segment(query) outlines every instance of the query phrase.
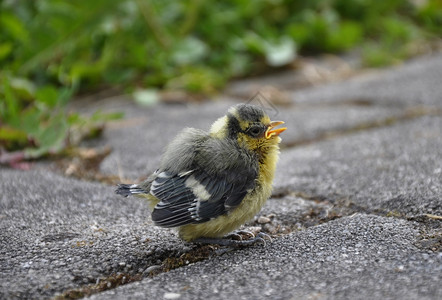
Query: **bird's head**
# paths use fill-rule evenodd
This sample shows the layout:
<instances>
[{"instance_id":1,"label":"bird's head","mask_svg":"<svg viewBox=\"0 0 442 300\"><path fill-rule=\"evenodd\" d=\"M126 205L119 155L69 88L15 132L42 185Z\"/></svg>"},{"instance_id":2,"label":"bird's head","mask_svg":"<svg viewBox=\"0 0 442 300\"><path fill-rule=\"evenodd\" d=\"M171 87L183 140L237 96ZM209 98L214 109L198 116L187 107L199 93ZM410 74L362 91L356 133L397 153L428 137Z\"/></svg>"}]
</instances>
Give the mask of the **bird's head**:
<instances>
[{"instance_id":1,"label":"bird's head","mask_svg":"<svg viewBox=\"0 0 442 300\"><path fill-rule=\"evenodd\" d=\"M275 128L285 122L279 121L271 121L267 114L261 107L248 104L239 104L230 108L225 116L217 120L211 127L211 135L220 138L229 138L234 139L242 146L254 151L259 151L278 144L281 140L279 134L286 130L288 128Z\"/></svg>"}]
</instances>

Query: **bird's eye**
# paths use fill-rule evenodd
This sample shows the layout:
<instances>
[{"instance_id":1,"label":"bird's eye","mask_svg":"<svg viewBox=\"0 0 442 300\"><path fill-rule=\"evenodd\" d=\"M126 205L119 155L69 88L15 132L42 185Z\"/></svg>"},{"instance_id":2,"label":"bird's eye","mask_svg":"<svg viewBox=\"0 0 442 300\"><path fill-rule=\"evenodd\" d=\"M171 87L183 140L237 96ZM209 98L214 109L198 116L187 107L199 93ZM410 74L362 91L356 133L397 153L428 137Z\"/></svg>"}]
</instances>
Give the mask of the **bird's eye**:
<instances>
[{"instance_id":1,"label":"bird's eye","mask_svg":"<svg viewBox=\"0 0 442 300\"><path fill-rule=\"evenodd\" d=\"M250 127L248 131L250 135L256 137L262 133L262 128L259 126L254 126Z\"/></svg>"}]
</instances>

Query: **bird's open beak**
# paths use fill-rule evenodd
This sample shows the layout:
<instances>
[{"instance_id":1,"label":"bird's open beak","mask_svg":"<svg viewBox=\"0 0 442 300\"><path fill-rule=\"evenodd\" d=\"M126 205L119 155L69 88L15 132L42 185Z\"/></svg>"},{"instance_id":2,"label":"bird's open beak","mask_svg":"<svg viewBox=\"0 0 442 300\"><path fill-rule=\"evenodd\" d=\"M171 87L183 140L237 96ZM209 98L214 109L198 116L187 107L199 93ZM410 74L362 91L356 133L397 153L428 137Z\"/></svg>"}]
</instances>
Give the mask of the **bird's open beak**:
<instances>
[{"instance_id":1,"label":"bird's open beak","mask_svg":"<svg viewBox=\"0 0 442 300\"><path fill-rule=\"evenodd\" d=\"M287 129L286 127L274 129L276 127L285 123L282 121L271 121L269 125L267 131L266 129L265 136L267 140L273 136L277 136L281 133Z\"/></svg>"}]
</instances>

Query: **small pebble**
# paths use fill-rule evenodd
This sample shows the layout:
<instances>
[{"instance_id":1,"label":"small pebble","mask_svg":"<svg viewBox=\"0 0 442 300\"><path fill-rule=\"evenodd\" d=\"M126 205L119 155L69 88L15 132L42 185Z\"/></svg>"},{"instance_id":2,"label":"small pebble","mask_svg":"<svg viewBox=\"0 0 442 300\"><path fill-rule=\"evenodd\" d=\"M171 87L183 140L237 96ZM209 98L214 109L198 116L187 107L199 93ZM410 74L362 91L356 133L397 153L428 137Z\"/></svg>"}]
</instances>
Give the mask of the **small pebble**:
<instances>
[{"instance_id":1,"label":"small pebble","mask_svg":"<svg viewBox=\"0 0 442 300\"><path fill-rule=\"evenodd\" d=\"M153 265L149 267L148 267L144 270L143 274L149 274L150 272L155 271L161 268L161 266L159 265Z\"/></svg>"},{"instance_id":2,"label":"small pebble","mask_svg":"<svg viewBox=\"0 0 442 300\"><path fill-rule=\"evenodd\" d=\"M168 292L170 293L165 293L163 297L165 299L173 300L174 299L179 299L181 296L181 294L176 293L172 293Z\"/></svg>"},{"instance_id":3,"label":"small pebble","mask_svg":"<svg viewBox=\"0 0 442 300\"><path fill-rule=\"evenodd\" d=\"M270 218L264 216L260 216L257 221L260 224L264 224L269 223L271 222Z\"/></svg>"}]
</instances>

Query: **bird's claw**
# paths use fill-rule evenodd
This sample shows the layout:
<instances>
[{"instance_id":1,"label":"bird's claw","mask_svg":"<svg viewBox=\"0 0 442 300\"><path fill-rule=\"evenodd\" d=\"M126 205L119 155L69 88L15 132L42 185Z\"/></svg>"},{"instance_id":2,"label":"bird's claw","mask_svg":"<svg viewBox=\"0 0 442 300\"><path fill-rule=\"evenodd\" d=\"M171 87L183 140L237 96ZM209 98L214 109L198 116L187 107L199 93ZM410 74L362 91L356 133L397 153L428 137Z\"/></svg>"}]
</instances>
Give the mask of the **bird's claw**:
<instances>
[{"instance_id":1,"label":"bird's claw","mask_svg":"<svg viewBox=\"0 0 442 300\"><path fill-rule=\"evenodd\" d=\"M272 241L272 239L268 234L260 232L257 235L250 239L246 240L241 239L239 240L235 240L224 238L199 238L193 241L196 243L207 244L217 244L223 246L245 246L252 245L257 243L261 243L265 246L267 245L266 240Z\"/></svg>"},{"instance_id":2,"label":"bird's claw","mask_svg":"<svg viewBox=\"0 0 442 300\"><path fill-rule=\"evenodd\" d=\"M229 238L234 240L238 240L242 241L243 239L243 235L245 235L249 236L253 238L255 238L255 234L253 232L245 230L238 230L238 231L231 233L226 236L226 238Z\"/></svg>"},{"instance_id":3,"label":"bird's claw","mask_svg":"<svg viewBox=\"0 0 442 300\"><path fill-rule=\"evenodd\" d=\"M238 233L234 232L235 233L231 233L226 236L227 239L237 240L241 240L239 241L243 240L242 235Z\"/></svg>"},{"instance_id":4,"label":"bird's claw","mask_svg":"<svg viewBox=\"0 0 442 300\"><path fill-rule=\"evenodd\" d=\"M265 247L266 245L266 239L271 242L273 241L270 235L267 234L262 232L259 232L255 238L253 239L258 241L261 242Z\"/></svg>"}]
</instances>

